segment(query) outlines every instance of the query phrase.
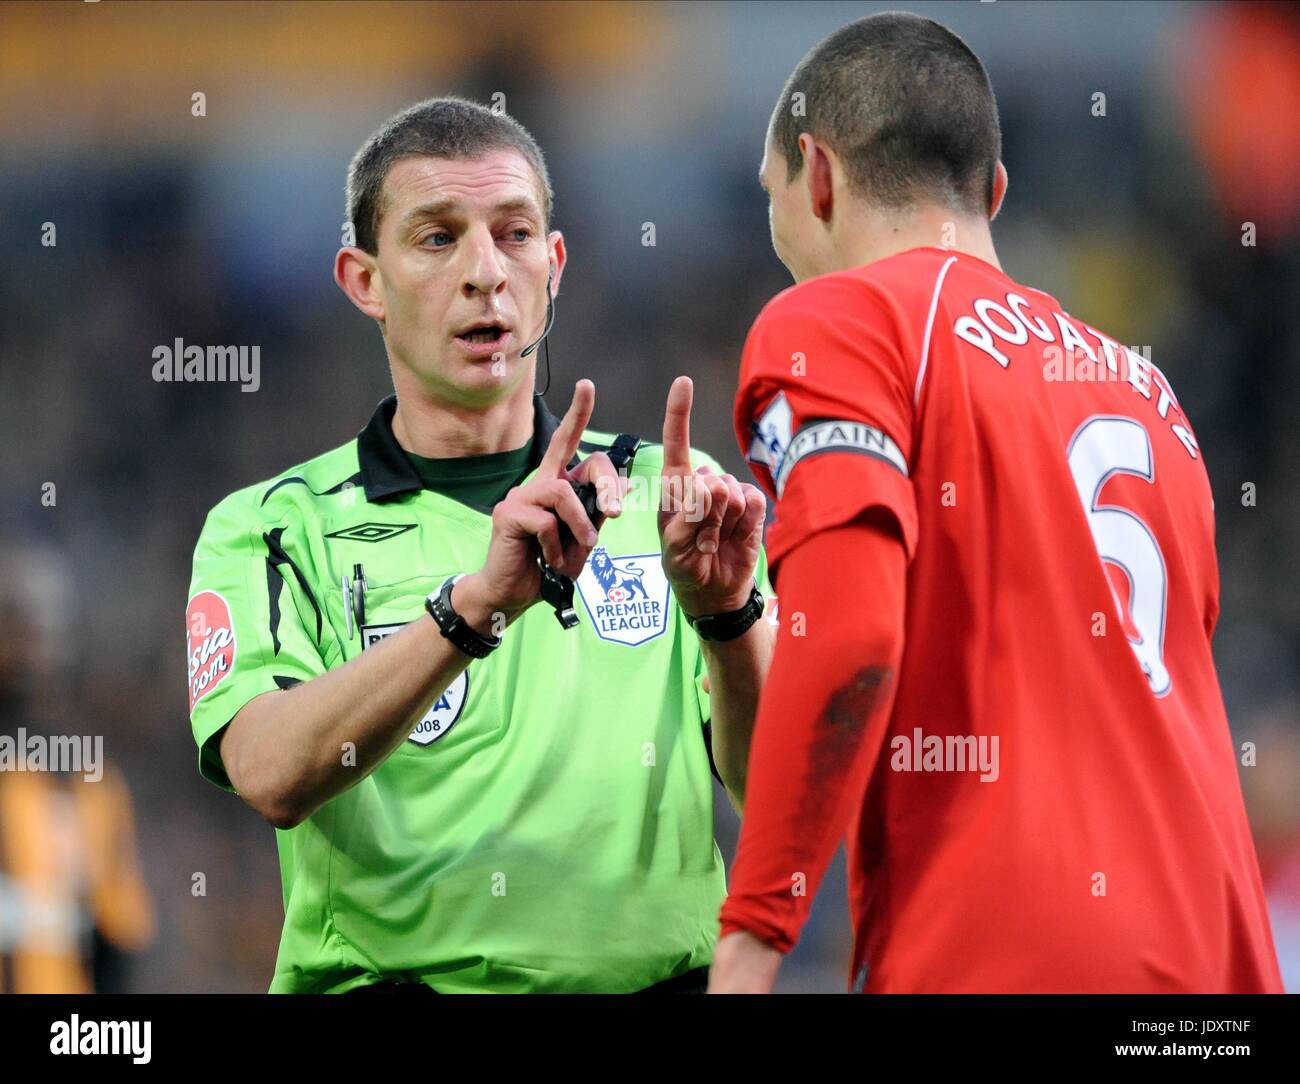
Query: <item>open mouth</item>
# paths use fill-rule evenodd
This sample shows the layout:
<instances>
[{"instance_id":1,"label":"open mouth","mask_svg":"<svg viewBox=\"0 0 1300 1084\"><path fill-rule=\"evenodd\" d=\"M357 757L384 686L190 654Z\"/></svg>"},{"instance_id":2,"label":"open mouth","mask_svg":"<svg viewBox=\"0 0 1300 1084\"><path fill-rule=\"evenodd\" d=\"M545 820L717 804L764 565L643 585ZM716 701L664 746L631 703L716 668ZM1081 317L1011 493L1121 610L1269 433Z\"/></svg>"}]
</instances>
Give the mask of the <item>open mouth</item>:
<instances>
[{"instance_id":1,"label":"open mouth","mask_svg":"<svg viewBox=\"0 0 1300 1084\"><path fill-rule=\"evenodd\" d=\"M461 333L456 336L461 342L480 347L493 345L502 341L509 330L498 324L481 324L473 327Z\"/></svg>"}]
</instances>

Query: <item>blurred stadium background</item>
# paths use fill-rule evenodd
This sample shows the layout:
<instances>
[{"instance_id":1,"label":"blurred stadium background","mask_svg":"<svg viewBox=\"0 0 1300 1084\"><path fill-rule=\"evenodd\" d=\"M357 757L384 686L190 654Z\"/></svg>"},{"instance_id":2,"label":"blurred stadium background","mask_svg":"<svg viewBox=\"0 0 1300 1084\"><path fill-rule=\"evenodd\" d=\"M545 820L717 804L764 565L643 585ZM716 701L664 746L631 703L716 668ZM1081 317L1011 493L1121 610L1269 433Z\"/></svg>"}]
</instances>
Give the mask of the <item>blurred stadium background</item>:
<instances>
[{"instance_id":1,"label":"blurred stadium background","mask_svg":"<svg viewBox=\"0 0 1300 1084\"><path fill-rule=\"evenodd\" d=\"M782 81L803 53L830 30L870 11L905 6L951 25L986 62L999 100L1011 188L994 233L1005 268L1127 344L1148 346L1193 419L1216 492L1223 607L1216 648L1236 742L1256 742L1258 765L1241 768L1288 989L1300 990L1300 483L1300 25L1296 5L989 3L145 4L107 2L0 6L0 419L5 437L0 463L0 730L101 734L118 783L93 815L76 784L21 794L21 776L1 774L0 951L46 937L32 983L140 991L264 991L270 978L282 915L274 832L244 805L201 781L187 721L181 625L192 548L206 512L220 497L350 438L390 388L380 338L330 281L343 226L343 177L351 153L382 119L415 100L447 92L504 104L537 135L549 158L571 259L552 337L553 405L562 408L579 376L597 382L596 426L656 437L670 378L686 372L698 383L693 441L742 471L729 420L740 343L760 305L789 282L768 244L765 201L755 179L766 121ZM846 987L848 930L839 860L779 988L833 992ZM155 383L151 351L175 340L261 346L261 388ZM36 840L59 862L23 874L14 853ZM720 798L717 837L729 861L738 822ZM191 115L193 93L206 94L206 116Z\"/></svg>"}]
</instances>

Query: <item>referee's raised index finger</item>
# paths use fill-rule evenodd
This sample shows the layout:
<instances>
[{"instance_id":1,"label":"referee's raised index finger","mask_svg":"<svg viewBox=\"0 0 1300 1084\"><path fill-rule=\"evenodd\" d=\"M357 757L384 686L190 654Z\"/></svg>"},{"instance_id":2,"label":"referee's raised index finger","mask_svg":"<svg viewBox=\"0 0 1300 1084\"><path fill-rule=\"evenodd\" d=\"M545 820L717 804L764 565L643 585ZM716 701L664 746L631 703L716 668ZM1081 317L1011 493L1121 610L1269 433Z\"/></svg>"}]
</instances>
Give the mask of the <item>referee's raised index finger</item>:
<instances>
[{"instance_id":1,"label":"referee's raised index finger","mask_svg":"<svg viewBox=\"0 0 1300 1084\"><path fill-rule=\"evenodd\" d=\"M689 377L682 376L675 380L669 391L665 413L662 438L664 452L662 473L666 475L691 475L689 422L693 398L693 383Z\"/></svg>"},{"instance_id":2,"label":"referee's raised index finger","mask_svg":"<svg viewBox=\"0 0 1300 1084\"><path fill-rule=\"evenodd\" d=\"M539 466L538 477L561 477L577 450L581 437L589 422L594 408L595 391L593 381L584 378L576 383L572 403L552 437L549 446Z\"/></svg>"}]
</instances>

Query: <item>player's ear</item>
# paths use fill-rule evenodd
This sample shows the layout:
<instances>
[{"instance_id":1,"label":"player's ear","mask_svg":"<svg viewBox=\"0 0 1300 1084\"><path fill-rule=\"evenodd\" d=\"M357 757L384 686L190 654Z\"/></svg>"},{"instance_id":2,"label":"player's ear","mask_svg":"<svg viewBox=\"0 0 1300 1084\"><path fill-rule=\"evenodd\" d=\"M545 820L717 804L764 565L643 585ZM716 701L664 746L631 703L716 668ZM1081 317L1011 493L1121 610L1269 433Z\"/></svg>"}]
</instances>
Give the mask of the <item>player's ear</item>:
<instances>
[{"instance_id":1,"label":"player's ear","mask_svg":"<svg viewBox=\"0 0 1300 1084\"><path fill-rule=\"evenodd\" d=\"M385 319L381 276L375 258L363 250L353 246L345 246L337 253L334 271L335 281L356 307L366 315L381 322Z\"/></svg>"},{"instance_id":2,"label":"player's ear","mask_svg":"<svg viewBox=\"0 0 1300 1084\"><path fill-rule=\"evenodd\" d=\"M833 184L833 169L828 150L810 134L806 132L799 135L799 145L804 161L803 175L807 186L813 215L824 223L829 224L834 205Z\"/></svg>"},{"instance_id":3,"label":"player's ear","mask_svg":"<svg viewBox=\"0 0 1300 1084\"><path fill-rule=\"evenodd\" d=\"M1009 180L1007 172L1002 162L998 161L994 173L990 216L990 221L996 218L999 212L1008 187Z\"/></svg>"},{"instance_id":4,"label":"player's ear","mask_svg":"<svg viewBox=\"0 0 1300 1084\"><path fill-rule=\"evenodd\" d=\"M558 293L560 280L567 261L567 254L563 234L559 231L552 231L548 236L547 241L551 280L551 291L553 296Z\"/></svg>"}]
</instances>

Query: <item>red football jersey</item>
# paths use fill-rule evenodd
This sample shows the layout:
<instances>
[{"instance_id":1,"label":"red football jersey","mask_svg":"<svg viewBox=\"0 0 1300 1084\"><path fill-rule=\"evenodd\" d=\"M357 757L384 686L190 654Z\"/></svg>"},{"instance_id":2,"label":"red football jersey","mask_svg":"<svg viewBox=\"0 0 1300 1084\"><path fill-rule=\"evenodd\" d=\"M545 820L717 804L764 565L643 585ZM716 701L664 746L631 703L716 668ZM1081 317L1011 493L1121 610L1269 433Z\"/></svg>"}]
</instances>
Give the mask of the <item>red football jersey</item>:
<instances>
[{"instance_id":1,"label":"red football jersey","mask_svg":"<svg viewBox=\"0 0 1300 1084\"><path fill-rule=\"evenodd\" d=\"M850 905L855 931L853 973L866 991L1281 991L1281 982L1211 647L1219 600L1211 489L1197 441L1164 376L1148 362L979 258L940 248L921 248L789 288L764 308L747 340L736 407L737 433L761 483L778 501L767 544L772 568L801 540L881 507L897 518L908 556L904 649L884 744L848 833Z\"/></svg>"}]
</instances>

